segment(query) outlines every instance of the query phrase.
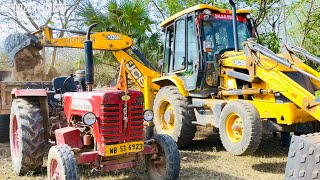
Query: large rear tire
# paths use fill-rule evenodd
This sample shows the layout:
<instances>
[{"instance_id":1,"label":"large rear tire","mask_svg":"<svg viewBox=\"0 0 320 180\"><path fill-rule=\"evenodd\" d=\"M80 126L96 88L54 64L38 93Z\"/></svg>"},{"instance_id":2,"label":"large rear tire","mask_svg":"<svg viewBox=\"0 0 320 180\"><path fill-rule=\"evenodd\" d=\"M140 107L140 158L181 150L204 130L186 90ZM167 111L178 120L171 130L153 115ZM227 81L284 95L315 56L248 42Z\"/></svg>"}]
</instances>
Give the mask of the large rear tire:
<instances>
[{"instance_id":1,"label":"large rear tire","mask_svg":"<svg viewBox=\"0 0 320 180\"><path fill-rule=\"evenodd\" d=\"M36 98L19 98L13 100L12 104L10 120L10 146L12 163L14 172L19 175L23 175L30 171L36 171L40 169L43 163L44 150L45 144L44 137L43 118Z\"/></svg>"},{"instance_id":2,"label":"large rear tire","mask_svg":"<svg viewBox=\"0 0 320 180\"><path fill-rule=\"evenodd\" d=\"M159 134L167 134L171 136L174 140L177 143L178 147L184 147L189 145L192 141L195 135L196 129L195 125L191 124L195 117L193 109L188 108L188 99L182 96L176 86L167 86L160 89L155 98L153 107L154 113L154 121L156 132Z\"/></svg>"},{"instance_id":3,"label":"large rear tire","mask_svg":"<svg viewBox=\"0 0 320 180\"><path fill-rule=\"evenodd\" d=\"M9 139L9 131L10 119L10 115L0 115L0 143L3 143L8 141Z\"/></svg>"},{"instance_id":4,"label":"large rear tire","mask_svg":"<svg viewBox=\"0 0 320 180\"><path fill-rule=\"evenodd\" d=\"M254 153L257 149L261 141L262 135L262 123L258 112L255 107L251 103L244 101L239 100L237 101L233 101L228 103L223 109L220 118L219 132L222 143L226 150L234 155L250 155Z\"/></svg>"},{"instance_id":5,"label":"large rear tire","mask_svg":"<svg viewBox=\"0 0 320 180\"><path fill-rule=\"evenodd\" d=\"M180 154L177 146L173 139L169 136L164 134L157 134L152 138L150 139L154 139L157 146L158 151L156 155L150 154L146 155L145 160L147 171L151 180L174 180L178 179L180 171Z\"/></svg>"},{"instance_id":6,"label":"large rear tire","mask_svg":"<svg viewBox=\"0 0 320 180\"><path fill-rule=\"evenodd\" d=\"M292 136L291 141L290 148L288 154L288 158L286 166L285 175L285 179L294 179L292 180L299 179L320 179L320 133L316 133L312 134L297 136Z\"/></svg>"},{"instance_id":7,"label":"large rear tire","mask_svg":"<svg viewBox=\"0 0 320 180\"><path fill-rule=\"evenodd\" d=\"M69 146L65 144L60 144L62 145L58 145L51 147L48 155L47 168L47 174L48 180L77 180L79 179L77 171L77 166L76 161L74 157L74 153L73 152Z\"/></svg>"}]
</instances>

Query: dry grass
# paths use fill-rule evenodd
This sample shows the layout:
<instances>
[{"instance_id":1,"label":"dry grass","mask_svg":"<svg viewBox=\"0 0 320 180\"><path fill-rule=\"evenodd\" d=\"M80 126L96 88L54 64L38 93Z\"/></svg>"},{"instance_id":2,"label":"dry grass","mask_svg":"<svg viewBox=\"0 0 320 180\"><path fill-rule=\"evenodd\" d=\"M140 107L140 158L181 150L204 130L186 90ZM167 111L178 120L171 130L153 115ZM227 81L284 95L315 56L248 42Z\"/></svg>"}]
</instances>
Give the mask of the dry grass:
<instances>
[{"instance_id":1,"label":"dry grass","mask_svg":"<svg viewBox=\"0 0 320 180\"><path fill-rule=\"evenodd\" d=\"M264 180L269 179L283 179L288 148L281 146L280 138L271 135L265 136L262 143L254 156L233 156L224 150L217 134L213 134L212 129L207 128L197 133L192 145L188 148L181 150L182 164L180 179L193 179L197 180L214 179L255 179L253 180L262 179ZM80 166L80 175L81 179L147 179L143 161L138 166L132 169L123 170L101 174L95 173L91 174L90 169L86 166ZM21 180L46 179L46 169L44 166L41 174L37 174L20 177L16 176L12 171L11 166L11 162L9 148L9 143L4 144L0 144L0 158L1 162L0 167L0 179L17 179Z\"/></svg>"}]
</instances>

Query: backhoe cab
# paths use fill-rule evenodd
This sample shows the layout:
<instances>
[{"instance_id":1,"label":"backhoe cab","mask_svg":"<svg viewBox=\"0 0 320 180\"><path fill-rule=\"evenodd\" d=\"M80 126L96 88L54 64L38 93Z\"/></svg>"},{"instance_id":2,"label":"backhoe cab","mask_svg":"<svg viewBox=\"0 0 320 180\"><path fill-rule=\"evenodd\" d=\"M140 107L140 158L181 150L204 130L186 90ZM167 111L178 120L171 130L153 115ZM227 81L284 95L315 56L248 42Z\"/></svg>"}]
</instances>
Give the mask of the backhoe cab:
<instances>
[{"instance_id":1,"label":"backhoe cab","mask_svg":"<svg viewBox=\"0 0 320 180\"><path fill-rule=\"evenodd\" d=\"M237 49L243 50L242 42L250 38L256 37L255 30L250 17L249 11L243 10L236 11L237 15L237 24L239 43L235 43L232 11L219 9L215 7L207 5L199 5L185 10L171 17L160 25L165 33L164 48L164 58L161 70L162 79L166 79L166 77L170 77L174 74L182 80L184 87L191 97L207 97L211 94L217 93L217 89L219 85L219 75L220 77L219 64L222 56L225 52ZM236 61L235 64L241 65L242 61Z\"/></svg>"}]
</instances>

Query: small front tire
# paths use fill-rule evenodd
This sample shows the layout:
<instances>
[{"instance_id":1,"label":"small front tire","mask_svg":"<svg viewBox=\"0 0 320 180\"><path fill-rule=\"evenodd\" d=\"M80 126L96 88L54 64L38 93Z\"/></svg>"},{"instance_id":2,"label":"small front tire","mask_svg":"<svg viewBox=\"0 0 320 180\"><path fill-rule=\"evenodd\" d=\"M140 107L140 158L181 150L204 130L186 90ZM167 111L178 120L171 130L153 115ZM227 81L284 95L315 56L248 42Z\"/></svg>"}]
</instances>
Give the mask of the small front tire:
<instances>
[{"instance_id":1,"label":"small front tire","mask_svg":"<svg viewBox=\"0 0 320 180\"><path fill-rule=\"evenodd\" d=\"M158 152L157 154L149 154L145 156L145 162L147 170L148 173L151 180L174 180L178 179L180 171L180 154L178 148L178 147L174 141L170 136L163 134L157 134L151 139L154 139L157 146Z\"/></svg>"},{"instance_id":2,"label":"small front tire","mask_svg":"<svg viewBox=\"0 0 320 180\"><path fill-rule=\"evenodd\" d=\"M51 147L48 156L47 168L47 172L48 180L78 180L79 178L77 172L77 166L73 151L71 149L68 145L64 144L60 145L58 145Z\"/></svg>"}]
</instances>

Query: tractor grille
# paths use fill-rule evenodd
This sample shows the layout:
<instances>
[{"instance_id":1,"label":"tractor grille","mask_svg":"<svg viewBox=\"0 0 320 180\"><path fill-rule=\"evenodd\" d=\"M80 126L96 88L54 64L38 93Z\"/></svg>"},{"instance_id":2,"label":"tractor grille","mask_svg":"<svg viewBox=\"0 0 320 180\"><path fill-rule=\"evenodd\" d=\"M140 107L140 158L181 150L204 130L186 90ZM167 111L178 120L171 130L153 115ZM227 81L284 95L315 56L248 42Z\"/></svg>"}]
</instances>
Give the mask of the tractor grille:
<instances>
[{"instance_id":1,"label":"tractor grille","mask_svg":"<svg viewBox=\"0 0 320 180\"><path fill-rule=\"evenodd\" d=\"M123 121L123 112L124 104L103 104L101 107L100 116L100 120L99 124L101 136L101 142L106 145L109 144L120 143L132 141L138 141L143 140L143 105L139 104L128 104L128 115L127 113L128 119L127 125L125 128L125 121Z\"/></svg>"}]
</instances>

